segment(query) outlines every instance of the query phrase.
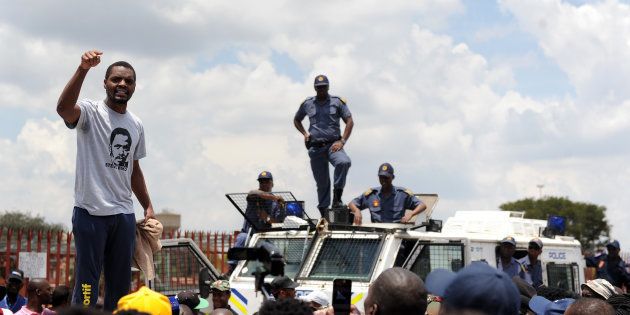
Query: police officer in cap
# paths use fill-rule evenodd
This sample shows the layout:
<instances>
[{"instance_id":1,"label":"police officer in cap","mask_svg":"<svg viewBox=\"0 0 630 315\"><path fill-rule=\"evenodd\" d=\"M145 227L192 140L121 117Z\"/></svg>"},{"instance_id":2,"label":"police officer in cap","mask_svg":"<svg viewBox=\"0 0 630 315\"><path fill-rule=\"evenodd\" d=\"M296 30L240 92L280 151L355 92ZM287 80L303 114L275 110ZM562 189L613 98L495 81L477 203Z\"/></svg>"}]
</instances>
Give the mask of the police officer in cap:
<instances>
[{"instance_id":1,"label":"police officer in cap","mask_svg":"<svg viewBox=\"0 0 630 315\"><path fill-rule=\"evenodd\" d=\"M625 261L620 256L620 243L616 240L612 240L606 245L607 253L600 256L597 265L597 278L606 279L613 285L620 288L625 285L627 289L630 288L630 275L627 270Z\"/></svg>"},{"instance_id":2,"label":"police officer in cap","mask_svg":"<svg viewBox=\"0 0 630 315\"><path fill-rule=\"evenodd\" d=\"M392 182L395 176L393 167L388 163L383 163L379 168L378 174L381 187L376 187L369 189L364 193L349 203L348 206L354 215L354 223L359 226L362 221L361 210L367 208L370 210L372 222L383 223L393 223L391 222L410 223L412 217L422 212L426 209L426 205L421 201L409 190L402 187L393 186ZM405 215L406 209L410 209L413 211Z\"/></svg>"},{"instance_id":3,"label":"police officer in cap","mask_svg":"<svg viewBox=\"0 0 630 315\"><path fill-rule=\"evenodd\" d=\"M354 123L346 102L342 99L328 94L329 86L328 77L319 74L315 79L314 85L317 96L307 98L300 106L294 118L294 124L298 131L303 134L311 163L312 172L316 182L318 195L318 208L322 216L325 216L325 211L331 203L330 196L331 187L328 163L332 164L334 168L333 199L333 206L342 206L341 197L345 186L346 178L351 162L344 150L346 142L350 136ZM302 121L308 115L310 124L308 131L303 128ZM340 129L340 118L346 125L342 136Z\"/></svg>"},{"instance_id":4,"label":"police officer in cap","mask_svg":"<svg viewBox=\"0 0 630 315\"><path fill-rule=\"evenodd\" d=\"M285 202L283 198L272 193L273 183L273 177L270 171L263 171L258 176L259 188L249 192L246 199L247 203L245 214L246 218L240 232L237 236L234 247L242 247L246 245L245 242L251 227L252 232L256 232L261 229L270 227L272 223L283 222L285 215L283 210ZM230 260L228 263L230 266L229 274L236 267L237 261Z\"/></svg>"}]
</instances>

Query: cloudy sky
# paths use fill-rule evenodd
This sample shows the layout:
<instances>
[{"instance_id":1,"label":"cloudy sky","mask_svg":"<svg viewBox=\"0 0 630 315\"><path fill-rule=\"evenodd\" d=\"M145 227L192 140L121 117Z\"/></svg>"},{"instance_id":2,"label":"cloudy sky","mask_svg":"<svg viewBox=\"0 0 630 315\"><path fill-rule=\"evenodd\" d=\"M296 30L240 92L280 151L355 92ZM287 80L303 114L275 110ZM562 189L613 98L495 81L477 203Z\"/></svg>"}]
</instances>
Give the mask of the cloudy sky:
<instances>
[{"instance_id":1,"label":"cloudy sky","mask_svg":"<svg viewBox=\"0 0 630 315\"><path fill-rule=\"evenodd\" d=\"M102 80L107 63L128 59L137 69L138 87L129 108L145 122L148 156L141 161L156 210L167 208L182 213L185 229L236 230L242 221L223 195L255 188L258 171L273 171L276 190L292 190L314 214L315 188L301 136L293 127L291 118L304 98L313 94L312 81L317 73L329 75L332 94L347 98L356 126L346 149L352 160L345 200L377 184L376 170L381 162L392 162L397 172L396 184L421 192L440 194L435 216L443 219L457 210L496 210L502 202L539 195L538 185L545 185L541 193L606 205L613 236L630 245L629 212L630 146L626 145L630 129L630 57L630 4L618 1L501 0L497 2L445 0L421 1L282 1L65 1L61 2L35 1L2 2L0 8L0 133L0 209L29 211L70 227L76 147L75 132L65 128L54 108L61 90L78 65L82 52L96 47L104 52L102 65L90 71L80 97L103 99Z\"/></svg>"}]
</instances>

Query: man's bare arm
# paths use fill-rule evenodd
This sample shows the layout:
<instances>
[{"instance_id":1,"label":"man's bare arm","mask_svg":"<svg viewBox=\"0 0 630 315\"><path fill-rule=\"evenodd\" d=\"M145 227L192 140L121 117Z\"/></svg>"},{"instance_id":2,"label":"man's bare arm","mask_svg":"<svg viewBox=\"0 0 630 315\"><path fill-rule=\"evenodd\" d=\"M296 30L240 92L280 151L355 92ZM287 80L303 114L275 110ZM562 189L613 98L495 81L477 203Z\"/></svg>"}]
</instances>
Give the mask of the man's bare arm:
<instances>
[{"instance_id":1,"label":"man's bare arm","mask_svg":"<svg viewBox=\"0 0 630 315\"><path fill-rule=\"evenodd\" d=\"M76 123L78 121L81 112L77 102L83 82L90 68L94 67L100 63L100 56L103 52L94 50L83 53L81 59L81 63L65 87L60 96L56 108L57 112L67 123L72 124Z\"/></svg>"},{"instance_id":2,"label":"man's bare arm","mask_svg":"<svg viewBox=\"0 0 630 315\"><path fill-rule=\"evenodd\" d=\"M331 146L331 150L332 152L336 152L342 149L345 145L345 143L348 139L349 138L353 128L354 124L352 117L350 116L351 117L344 118L345 127L343 135L341 140L337 141Z\"/></svg>"},{"instance_id":3,"label":"man's bare arm","mask_svg":"<svg viewBox=\"0 0 630 315\"><path fill-rule=\"evenodd\" d=\"M131 177L131 187L133 192L137 198L144 210L145 222L150 218L155 218L153 207L151 202L145 180L138 160L134 160L133 170Z\"/></svg>"}]
</instances>

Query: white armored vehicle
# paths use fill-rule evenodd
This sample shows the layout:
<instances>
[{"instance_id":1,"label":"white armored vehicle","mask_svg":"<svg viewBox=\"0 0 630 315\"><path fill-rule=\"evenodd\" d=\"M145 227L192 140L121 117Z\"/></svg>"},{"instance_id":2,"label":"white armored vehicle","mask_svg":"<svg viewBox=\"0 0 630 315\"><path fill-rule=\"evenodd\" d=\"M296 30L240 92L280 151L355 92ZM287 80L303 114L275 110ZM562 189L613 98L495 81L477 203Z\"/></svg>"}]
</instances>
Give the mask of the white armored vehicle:
<instances>
[{"instance_id":1,"label":"white armored vehicle","mask_svg":"<svg viewBox=\"0 0 630 315\"><path fill-rule=\"evenodd\" d=\"M359 226L321 222L317 226L305 220L290 217L284 222L251 234L247 241L247 247L258 247L265 242L274 245L284 257L285 262L284 273L298 283L297 296L305 295L314 290L320 290L331 296L334 278L352 279L352 303L362 310L369 285L384 270L396 266L408 269L425 279L428 273L435 269L441 268L457 271L474 261L484 261L496 268L499 243L507 235L516 239L516 258L525 257L529 240L538 236L544 244L541 256L544 285L559 287L578 293L583 282L585 262L582 257L580 243L572 237L562 236L545 237L541 233L547 225L547 221L522 218L524 213L496 211L458 211L442 225L441 221L429 219L437 200L437 195L418 195L427 205L426 217L417 225L385 223ZM258 310L264 299L264 294L256 291L256 277L252 274L263 269L264 264L256 259L240 261L230 276L232 294L230 301L233 310L241 314L252 314ZM205 268L200 275L200 290L203 296L208 293L203 286L204 280L214 280L219 274L210 266L203 266L203 259L194 268ZM243 194L227 194L228 198L245 217L246 202ZM296 201L291 193L273 193L280 194L290 203ZM273 278L267 275L266 282L270 282ZM164 248L168 251L169 246L167 241Z\"/></svg>"}]
</instances>

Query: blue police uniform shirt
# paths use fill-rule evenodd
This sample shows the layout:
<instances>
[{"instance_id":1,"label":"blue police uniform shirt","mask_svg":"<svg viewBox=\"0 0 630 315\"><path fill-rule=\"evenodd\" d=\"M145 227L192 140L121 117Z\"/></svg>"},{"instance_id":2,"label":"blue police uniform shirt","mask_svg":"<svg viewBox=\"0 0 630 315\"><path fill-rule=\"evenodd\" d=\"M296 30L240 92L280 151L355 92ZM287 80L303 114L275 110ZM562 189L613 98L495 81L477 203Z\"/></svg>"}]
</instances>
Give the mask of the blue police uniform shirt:
<instances>
[{"instance_id":1,"label":"blue police uniform shirt","mask_svg":"<svg viewBox=\"0 0 630 315\"><path fill-rule=\"evenodd\" d=\"M26 305L27 301L27 299L26 298L21 296L22 295L18 295L16 300L14 304L10 306L9 307L8 302L7 300L8 296L4 295L6 296L1 300L0 301L0 308L8 309L12 311L14 313L18 312L22 307L22 306Z\"/></svg>"},{"instance_id":2,"label":"blue police uniform shirt","mask_svg":"<svg viewBox=\"0 0 630 315\"><path fill-rule=\"evenodd\" d=\"M381 192L381 187L375 187L370 189L363 194L352 201L360 210L367 208L369 208L371 215L371 221L375 223L385 223L400 222L405 213L405 209L414 209L423 202L405 188L394 186L392 192L389 196L384 196Z\"/></svg>"},{"instance_id":3,"label":"blue police uniform shirt","mask_svg":"<svg viewBox=\"0 0 630 315\"><path fill-rule=\"evenodd\" d=\"M630 275L626 269L625 263L622 259L614 260L610 260L607 254L602 254L599 259L597 273L597 278L605 279L613 285L617 287L621 287L625 284L626 286L630 285Z\"/></svg>"},{"instance_id":4,"label":"blue police uniform shirt","mask_svg":"<svg viewBox=\"0 0 630 315\"><path fill-rule=\"evenodd\" d=\"M339 140L341 136L340 123L340 119L345 119L351 117L351 113L346 104L342 99L336 96L330 96L323 101L319 101L314 97L309 97L301 104L295 115L295 120L302 121L307 115L309 118L310 125L308 130L313 141L334 141Z\"/></svg>"},{"instance_id":5,"label":"blue police uniform shirt","mask_svg":"<svg viewBox=\"0 0 630 315\"><path fill-rule=\"evenodd\" d=\"M524 257L517 261L523 266L525 270L524 275L524 280L535 288L540 286L543 284L542 273L542 264L539 258L534 265L530 262L529 255Z\"/></svg>"},{"instance_id":6,"label":"blue police uniform shirt","mask_svg":"<svg viewBox=\"0 0 630 315\"><path fill-rule=\"evenodd\" d=\"M254 194L249 194L247 198L247 205L245 213L245 216L254 223L253 231L257 231L257 230L265 227L269 227L269 223L266 222L260 217L259 212L265 212L273 219L277 221L281 221L285 218L277 202L273 200L269 200L261 198ZM250 226L249 220L245 220L242 228L240 232L247 232Z\"/></svg>"},{"instance_id":7,"label":"blue police uniform shirt","mask_svg":"<svg viewBox=\"0 0 630 315\"><path fill-rule=\"evenodd\" d=\"M524 279L525 277L524 273L524 269L520 263L519 262L519 261L512 257L510 263L505 267L504 268L503 264L499 258L499 260L497 264L497 269L504 272L505 273L511 278L515 276L518 276Z\"/></svg>"}]
</instances>

